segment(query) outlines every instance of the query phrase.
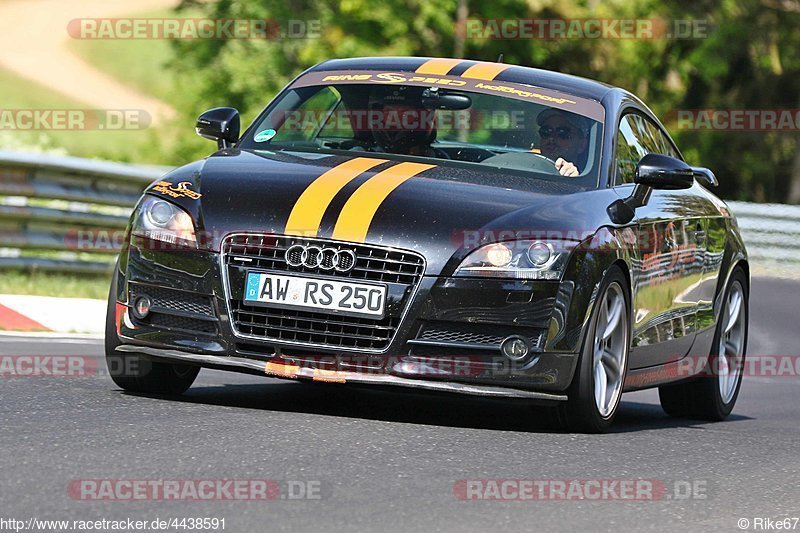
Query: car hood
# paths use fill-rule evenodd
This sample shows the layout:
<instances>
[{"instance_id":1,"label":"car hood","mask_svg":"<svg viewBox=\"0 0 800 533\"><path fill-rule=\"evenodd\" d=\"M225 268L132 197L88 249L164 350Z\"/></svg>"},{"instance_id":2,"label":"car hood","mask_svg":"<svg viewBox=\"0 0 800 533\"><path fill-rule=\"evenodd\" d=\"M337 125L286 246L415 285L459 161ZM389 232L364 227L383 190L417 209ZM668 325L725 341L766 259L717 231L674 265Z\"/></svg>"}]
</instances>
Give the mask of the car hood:
<instances>
[{"instance_id":1,"label":"car hood","mask_svg":"<svg viewBox=\"0 0 800 533\"><path fill-rule=\"evenodd\" d=\"M609 190L584 190L574 185L474 167L420 159L418 163L401 160L376 160L372 154L337 155L295 152L255 152L233 150L218 153L202 162L184 167L164 177L161 182L180 183L201 196L170 198L190 210L211 249L218 250L224 235L237 232L260 232L274 234L301 234L308 237L370 244L417 251L426 256L428 275L437 275L450 269L478 243L546 235L562 238L583 238L609 222L605 208L618 197Z\"/></svg>"}]
</instances>

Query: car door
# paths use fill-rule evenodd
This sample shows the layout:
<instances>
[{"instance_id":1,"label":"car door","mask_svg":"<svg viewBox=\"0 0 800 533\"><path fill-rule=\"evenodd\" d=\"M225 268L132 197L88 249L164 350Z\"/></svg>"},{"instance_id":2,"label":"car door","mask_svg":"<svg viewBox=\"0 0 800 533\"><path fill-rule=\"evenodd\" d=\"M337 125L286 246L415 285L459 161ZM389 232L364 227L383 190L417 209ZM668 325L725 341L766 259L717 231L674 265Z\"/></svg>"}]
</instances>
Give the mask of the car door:
<instances>
[{"instance_id":1,"label":"car door","mask_svg":"<svg viewBox=\"0 0 800 533\"><path fill-rule=\"evenodd\" d=\"M699 295L696 289L702 278L705 241L705 225L702 214L695 207L694 194L689 190L659 190L653 189L646 204L636 209L637 243L632 259L633 277L633 329L630 368L644 368L684 357L689 351L694 341ZM630 112L621 117L618 132L614 187L622 198L629 196L633 189L633 180L637 163L645 154L654 153L680 157L669 140L656 124L643 114Z\"/></svg>"}]
</instances>

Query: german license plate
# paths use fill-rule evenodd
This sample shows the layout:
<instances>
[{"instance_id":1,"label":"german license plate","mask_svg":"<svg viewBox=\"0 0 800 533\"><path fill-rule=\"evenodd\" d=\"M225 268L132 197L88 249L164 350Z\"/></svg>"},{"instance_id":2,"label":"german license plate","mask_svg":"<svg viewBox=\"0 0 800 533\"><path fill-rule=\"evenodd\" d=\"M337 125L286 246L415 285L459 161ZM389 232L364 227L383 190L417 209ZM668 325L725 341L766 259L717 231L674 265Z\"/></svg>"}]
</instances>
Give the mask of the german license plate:
<instances>
[{"instance_id":1,"label":"german license plate","mask_svg":"<svg viewBox=\"0 0 800 533\"><path fill-rule=\"evenodd\" d=\"M278 307L294 308L312 311L325 310L352 315L365 315L383 317L386 301L386 285L379 285L337 281L326 279L252 272L247 273L244 301L272 304Z\"/></svg>"}]
</instances>

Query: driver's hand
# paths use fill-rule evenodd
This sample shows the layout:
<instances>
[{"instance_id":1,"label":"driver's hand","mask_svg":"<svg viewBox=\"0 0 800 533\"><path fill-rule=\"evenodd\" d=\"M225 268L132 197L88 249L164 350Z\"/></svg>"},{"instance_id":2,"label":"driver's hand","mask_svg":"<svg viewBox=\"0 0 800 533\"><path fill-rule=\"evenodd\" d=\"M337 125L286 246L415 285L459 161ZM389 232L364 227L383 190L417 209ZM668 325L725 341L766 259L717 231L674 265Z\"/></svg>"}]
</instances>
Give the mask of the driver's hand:
<instances>
[{"instance_id":1,"label":"driver's hand","mask_svg":"<svg viewBox=\"0 0 800 533\"><path fill-rule=\"evenodd\" d=\"M574 177L579 175L579 172L576 166L572 163L567 161L560 157L555 161L555 168L559 171L560 175L570 177Z\"/></svg>"}]
</instances>

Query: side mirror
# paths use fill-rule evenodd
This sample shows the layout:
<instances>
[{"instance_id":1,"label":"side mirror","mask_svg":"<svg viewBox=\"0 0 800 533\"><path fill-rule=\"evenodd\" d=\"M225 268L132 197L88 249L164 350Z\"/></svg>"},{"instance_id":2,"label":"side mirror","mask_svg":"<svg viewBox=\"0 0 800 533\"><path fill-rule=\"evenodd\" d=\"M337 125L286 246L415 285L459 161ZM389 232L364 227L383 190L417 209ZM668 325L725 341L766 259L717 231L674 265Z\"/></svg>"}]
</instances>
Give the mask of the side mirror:
<instances>
[{"instance_id":1,"label":"side mirror","mask_svg":"<svg viewBox=\"0 0 800 533\"><path fill-rule=\"evenodd\" d=\"M635 186L630 196L624 199L617 200L607 207L607 211L612 221L618 224L628 224L635 216L635 209L647 204L654 189L674 190L690 188L694 182L695 170L679 159L659 154L647 154L638 163L634 180Z\"/></svg>"},{"instance_id":2,"label":"side mirror","mask_svg":"<svg viewBox=\"0 0 800 533\"><path fill-rule=\"evenodd\" d=\"M240 133L240 117L237 109L225 107L220 107L209 110L203 113L198 117L196 125L196 132L199 136L216 141L219 149L225 149L230 147L238 140Z\"/></svg>"},{"instance_id":3,"label":"side mirror","mask_svg":"<svg viewBox=\"0 0 800 533\"><path fill-rule=\"evenodd\" d=\"M694 170L683 161L669 156L658 154L647 154L638 163L634 180L635 184L648 186L653 188L670 190L690 188L693 184L694 178Z\"/></svg>"},{"instance_id":4,"label":"side mirror","mask_svg":"<svg viewBox=\"0 0 800 533\"><path fill-rule=\"evenodd\" d=\"M710 187L717 187L719 183L713 172L710 169L702 167L691 167L695 178L699 181Z\"/></svg>"}]
</instances>

